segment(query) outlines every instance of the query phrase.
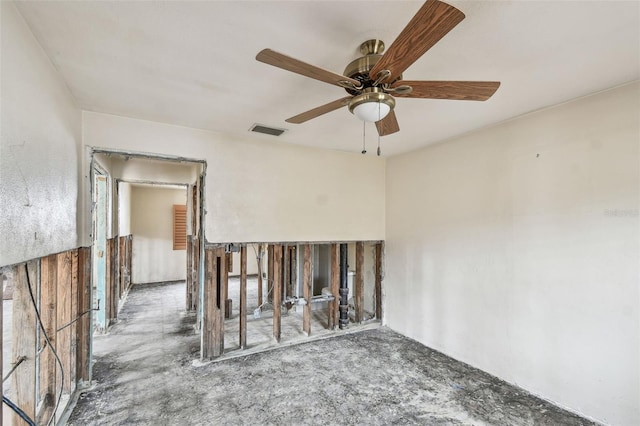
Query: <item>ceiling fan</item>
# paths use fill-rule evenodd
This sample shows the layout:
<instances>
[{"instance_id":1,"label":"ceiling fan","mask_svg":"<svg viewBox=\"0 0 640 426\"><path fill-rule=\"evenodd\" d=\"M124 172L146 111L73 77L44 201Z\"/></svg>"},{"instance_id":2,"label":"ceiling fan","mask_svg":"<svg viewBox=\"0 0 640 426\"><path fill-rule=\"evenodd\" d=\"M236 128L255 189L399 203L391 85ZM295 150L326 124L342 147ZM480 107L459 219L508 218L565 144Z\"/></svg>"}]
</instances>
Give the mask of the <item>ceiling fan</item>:
<instances>
[{"instance_id":1,"label":"ceiling fan","mask_svg":"<svg viewBox=\"0 0 640 426\"><path fill-rule=\"evenodd\" d=\"M438 0L427 0L384 54L385 44L380 40L368 40L361 44L360 49L363 56L351 62L342 75L314 66L270 49L264 49L255 57L258 61L344 88L350 95L286 119L286 122L299 124L345 106L355 115L365 121L375 122L379 135L384 136L400 131L394 110L395 97L483 101L489 99L500 86L500 82L466 81L434 81L402 80L402 73L428 50L465 18L464 14L456 8Z\"/></svg>"}]
</instances>

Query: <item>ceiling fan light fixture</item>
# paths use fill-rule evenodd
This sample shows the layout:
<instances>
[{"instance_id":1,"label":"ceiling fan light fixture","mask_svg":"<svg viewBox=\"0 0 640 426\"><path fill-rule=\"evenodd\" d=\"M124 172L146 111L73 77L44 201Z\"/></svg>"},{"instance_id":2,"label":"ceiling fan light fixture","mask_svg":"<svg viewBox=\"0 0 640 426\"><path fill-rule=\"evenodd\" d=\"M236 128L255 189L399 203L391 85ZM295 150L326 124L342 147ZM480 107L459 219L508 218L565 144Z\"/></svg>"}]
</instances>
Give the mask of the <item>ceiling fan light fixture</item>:
<instances>
[{"instance_id":1,"label":"ceiling fan light fixture","mask_svg":"<svg viewBox=\"0 0 640 426\"><path fill-rule=\"evenodd\" d=\"M367 122L376 122L385 118L395 107L395 99L390 95L375 87L365 89L362 94L353 97L348 104L348 108L350 112L360 119Z\"/></svg>"}]
</instances>

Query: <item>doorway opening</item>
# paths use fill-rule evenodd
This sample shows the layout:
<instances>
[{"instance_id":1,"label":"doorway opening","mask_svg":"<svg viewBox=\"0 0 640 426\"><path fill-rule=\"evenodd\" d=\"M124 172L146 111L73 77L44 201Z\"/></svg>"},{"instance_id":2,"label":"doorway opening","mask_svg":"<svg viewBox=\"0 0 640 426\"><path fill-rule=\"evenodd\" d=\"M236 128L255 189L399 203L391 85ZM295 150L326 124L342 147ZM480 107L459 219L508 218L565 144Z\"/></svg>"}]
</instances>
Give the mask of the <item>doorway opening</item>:
<instances>
[{"instance_id":1,"label":"doorway opening","mask_svg":"<svg viewBox=\"0 0 640 426\"><path fill-rule=\"evenodd\" d=\"M119 321L119 313L130 290L136 287L180 282L183 287L185 313L194 323L198 323L193 299L198 293L203 274L201 264L204 236L204 188L206 169L206 161L185 158L123 151L94 149L91 153L92 247L92 298L95 311L93 317L94 333L102 334Z\"/></svg>"}]
</instances>

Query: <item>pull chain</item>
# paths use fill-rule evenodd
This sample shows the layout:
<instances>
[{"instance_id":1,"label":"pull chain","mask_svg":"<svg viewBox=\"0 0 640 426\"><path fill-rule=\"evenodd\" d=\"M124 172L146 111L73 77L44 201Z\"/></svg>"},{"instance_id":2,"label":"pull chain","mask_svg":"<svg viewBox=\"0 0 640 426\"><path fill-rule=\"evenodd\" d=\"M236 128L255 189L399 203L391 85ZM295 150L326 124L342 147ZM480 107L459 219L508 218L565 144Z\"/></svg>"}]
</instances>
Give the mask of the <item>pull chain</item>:
<instances>
[{"instance_id":1,"label":"pull chain","mask_svg":"<svg viewBox=\"0 0 640 426\"><path fill-rule=\"evenodd\" d=\"M366 155L365 139L366 141L365 136L366 123L364 120L363 122L363 148L361 153Z\"/></svg>"}]
</instances>

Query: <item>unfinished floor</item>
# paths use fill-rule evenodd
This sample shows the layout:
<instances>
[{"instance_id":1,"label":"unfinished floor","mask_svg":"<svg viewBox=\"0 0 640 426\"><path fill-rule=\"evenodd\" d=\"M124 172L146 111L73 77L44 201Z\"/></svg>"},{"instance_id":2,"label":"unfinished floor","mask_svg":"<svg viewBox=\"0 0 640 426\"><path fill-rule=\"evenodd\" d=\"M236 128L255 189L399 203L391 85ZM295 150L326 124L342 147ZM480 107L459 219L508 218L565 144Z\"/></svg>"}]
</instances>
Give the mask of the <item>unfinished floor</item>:
<instances>
[{"instance_id":1,"label":"unfinished floor","mask_svg":"<svg viewBox=\"0 0 640 426\"><path fill-rule=\"evenodd\" d=\"M170 285L133 287L122 312L121 320L109 334L95 338L94 387L83 392L69 420L70 425L114 425L137 424L173 425L300 424L381 424L476 425L583 425L592 423L573 415L482 372L458 362L383 327L346 334L338 331L331 337L297 345L205 364L198 363L199 337L193 333L193 317L184 313L184 283Z\"/></svg>"}]
</instances>

